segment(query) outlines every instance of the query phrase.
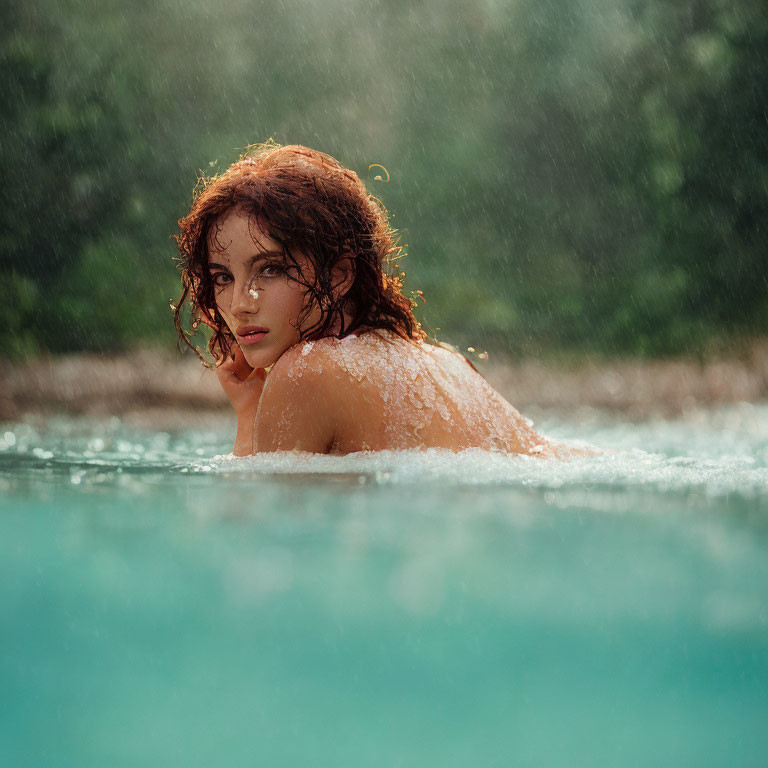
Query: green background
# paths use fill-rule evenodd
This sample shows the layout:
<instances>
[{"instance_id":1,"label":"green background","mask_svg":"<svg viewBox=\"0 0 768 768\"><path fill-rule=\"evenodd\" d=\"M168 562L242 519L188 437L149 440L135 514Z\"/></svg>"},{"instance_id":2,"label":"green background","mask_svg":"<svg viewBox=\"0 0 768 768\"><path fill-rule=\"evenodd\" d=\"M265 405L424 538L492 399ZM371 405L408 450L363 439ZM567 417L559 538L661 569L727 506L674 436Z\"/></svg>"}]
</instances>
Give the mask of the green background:
<instances>
[{"instance_id":1,"label":"green background","mask_svg":"<svg viewBox=\"0 0 768 768\"><path fill-rule=\"evenodd\" d=\"M527 355L587 353L614 355L706 354L768 332L766 233L768 221L768 11L763 0L453 0L442 2L336 0L276 3L244 0L122 3L115 0L4 0L0 36L0 195L0 254L2 354L11 360L46 352L119 351L146 344L174 345L168 298L179 294L173 232L188 208L197 176L225 169L246 145L269 138L321 148L358 172L392 212L409 254L402 262L408 290L424 290L419 319L443 340ZM369 164L384 164L392 178L387 184L373 180Z\"/></svg>"}]
</instances>

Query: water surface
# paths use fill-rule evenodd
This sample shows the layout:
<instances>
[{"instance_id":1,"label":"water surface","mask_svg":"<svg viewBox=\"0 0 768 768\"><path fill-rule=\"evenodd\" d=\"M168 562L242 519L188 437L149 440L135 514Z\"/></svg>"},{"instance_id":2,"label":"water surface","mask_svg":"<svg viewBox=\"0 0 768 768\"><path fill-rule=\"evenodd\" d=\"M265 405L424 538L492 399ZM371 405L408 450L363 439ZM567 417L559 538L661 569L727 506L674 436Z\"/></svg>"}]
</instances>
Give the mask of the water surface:
<instances>
[{"instance_id":1,"label":"water surface","mask_svg":"<svg viewBox=\"0 0 768 768\"><path fill-rule=\"evenodd\" d=\"M469 451L459 456L438 452L323 457L272 456L233 460L229 429L152 432L113 422L52 420L43 427L0 425L0 763L15 766L258 765L411 766L440 765L766 765L768 745L768 407L745 404L672 422L625 423L596 415L537 424L555 438L583 438L612 452L568 464Z\"/></svg>"}]
</instances>

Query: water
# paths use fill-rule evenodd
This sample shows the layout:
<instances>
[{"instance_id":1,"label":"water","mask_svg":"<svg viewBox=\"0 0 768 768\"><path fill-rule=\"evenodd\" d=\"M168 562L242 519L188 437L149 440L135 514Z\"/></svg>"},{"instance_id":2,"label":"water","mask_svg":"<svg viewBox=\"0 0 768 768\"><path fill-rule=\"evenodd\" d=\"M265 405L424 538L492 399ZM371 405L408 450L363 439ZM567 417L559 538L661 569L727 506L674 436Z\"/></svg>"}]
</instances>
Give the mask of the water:
<instances>
[{"instance_id":1,"label":"water","mask_svg":"<svg viewBox=\"0 0 768 768\"><path fill-rule=\"evenodd\" d=\"M51 421L43 430L17 424L0 426L0 764L4 766L273 765L394 766L593 765L764 766L768 757L768 406L742 405L677 421L629 424L596 416L538 423L551 437L578 437L621 452L568 464L469 452L459 457L436 453L335 458L262 457L244 460L213 458L231 447L229 430L166 433L132 430L118 422Z\"/></svg>"}]
</instances>

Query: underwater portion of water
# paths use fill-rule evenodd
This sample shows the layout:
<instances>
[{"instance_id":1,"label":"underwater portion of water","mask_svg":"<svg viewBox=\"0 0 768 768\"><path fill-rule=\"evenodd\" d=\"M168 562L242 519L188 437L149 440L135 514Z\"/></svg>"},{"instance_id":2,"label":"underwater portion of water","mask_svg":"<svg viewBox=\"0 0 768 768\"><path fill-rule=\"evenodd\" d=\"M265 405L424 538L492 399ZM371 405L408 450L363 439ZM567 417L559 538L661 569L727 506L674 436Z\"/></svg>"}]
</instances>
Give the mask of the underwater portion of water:
<instances>
[{"instance_id":1,"label":"underwater portion of water","mask_svg":"<svg viewBox=\"0 0 768 768\"><path fill-rule=\"evenodd\" d=\"M458 456L436 451L329 457L274 455L232 460L228 430L166 433L133 430L118 422L52 420L43 429L12 423L0 428L0 766L264 765L417 766L599 765L762 766L768 762L768 407L746 404L671 422L632 424L597 416L538 424L552 438L581 438L609 451L602 456L565 463L470 451Z\"/></svg>"}]
</instances>

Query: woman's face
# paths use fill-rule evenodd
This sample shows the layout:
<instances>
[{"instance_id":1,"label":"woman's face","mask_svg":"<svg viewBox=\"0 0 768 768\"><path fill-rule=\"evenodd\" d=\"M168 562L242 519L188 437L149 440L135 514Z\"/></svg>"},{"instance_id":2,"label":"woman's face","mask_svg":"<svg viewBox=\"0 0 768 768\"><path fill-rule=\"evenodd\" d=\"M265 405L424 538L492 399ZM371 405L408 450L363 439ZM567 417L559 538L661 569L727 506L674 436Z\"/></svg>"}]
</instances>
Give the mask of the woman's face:
<instances>
[{"instance_id":1,"label":"woman's face","mask_svg":"<svg viewBox=\"0 0 768 768\"><path fill-rule=\"evenodd\" d=\"M218 221L208 242L208 266L213 283L218 310L241 348L248 363L254 368L270 366L289 348L299 341L300 331L298 319L306 304L306 288L294 279L298 274L296 266L284 263L282 247L261 228L254 219L240 209L233 209ZM311 284L313 276L312 263L303 253L292 253L301 268L303 281ZM316 306L304 322L311 325L319 318L320 310Z\"/></svg>"}]
</instances>

